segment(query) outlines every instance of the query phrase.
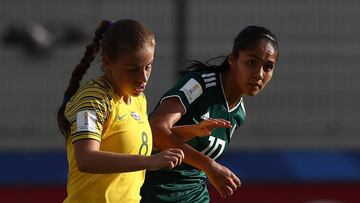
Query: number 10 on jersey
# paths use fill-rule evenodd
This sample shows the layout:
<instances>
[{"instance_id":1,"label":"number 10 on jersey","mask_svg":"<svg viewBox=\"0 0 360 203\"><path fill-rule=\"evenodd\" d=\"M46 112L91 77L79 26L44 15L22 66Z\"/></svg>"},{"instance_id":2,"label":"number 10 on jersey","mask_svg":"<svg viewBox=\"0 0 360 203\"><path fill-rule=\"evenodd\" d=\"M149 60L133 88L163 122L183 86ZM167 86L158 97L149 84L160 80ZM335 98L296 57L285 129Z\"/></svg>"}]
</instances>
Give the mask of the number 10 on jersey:
<instances>
[{"instance_id":1,"label":"number 10 on jersey","mask_svg":"<svg viewBox=\"0 0 360 203\"><path fill-rule=\"evenodd\" d=\"M214 153L215 152L220 148L220 149L217 154L215 154L213 158L214 160L220 156L223 152L225 148L226 142L223 140L222 139L211 136L209 136L209 140L210 142L208 146L203 150L200 152L202 153L209 157L211 157Z\"/></svg>"}]
</instances>

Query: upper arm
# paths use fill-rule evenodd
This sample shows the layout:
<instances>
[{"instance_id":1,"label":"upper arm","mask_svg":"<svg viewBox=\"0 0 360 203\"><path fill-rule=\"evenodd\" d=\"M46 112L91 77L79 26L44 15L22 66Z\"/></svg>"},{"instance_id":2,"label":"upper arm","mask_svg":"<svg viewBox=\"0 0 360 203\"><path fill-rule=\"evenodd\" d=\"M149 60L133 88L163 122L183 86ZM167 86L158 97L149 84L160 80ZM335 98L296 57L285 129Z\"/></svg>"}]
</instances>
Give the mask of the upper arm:
<instances>
[{"instance_id":1,"label":"upper arm","mask_svg":"<svg viewBox=\"0 0 360 203\"><path fill-rule=\"evenodd\" d=\"M177 97L173 97L164 100L153 113L149 119L152 131L154 149L158 148L163 149L175 147L177 145L182 143L182 140L170 135L172 134L171 129L174 124L181 118L181 113L185 110Z\"/></svg>"},{"instance_id":2,"label":"upper arm","mask_svg":"<svg viewBox=\"0 0 360 203\"><path fill-rule=\"evenodd\" d=\"M86 167L92 157L90 154L90 153L95 151L99 151L100 147L100 142L94 139L79 139L81 140L74 141L74 153L76 162L79 169L82 170Z\"/></svg>"},{"instance_id":3,"label":"upper arm","mask_svg":"<svg viewBox=\"0 0 360 203\"><path fill-rule=\"evenodd\" d=\"M99 151L100 147L100 142L97 141L93 139L80 139L82 140L78 140L73 143L74 144L74 148L75 156L79 157L80 156L89 152L94 151Z\"/></svg>"},{"instance_id":4,"label":"upper arm","mask_svg":"<svg viewBox=\"0 0 360 203\"><path fill-rule=\"evenodd\" d=\"M175 97L171 97L162 101L161 103L156 109L153 113L150 118L150 122L152 126L155 125L159 126L160 125L165 127L169 129L181 118L181 116L185 111L185 110L179 98Z\"/></svg>"},{"instance_id":5,"label":"upper arm","mask_svg":"<svg viewBox=\"0 0 360 203\"><path fill-rule=\"evenodd\" d=\"M70 123L71 132L71 136L68 138L72 140L70 141L73 143L78 140L83 139L93 139L99 142L101 141L101 136L104 124L109 114L109 109L110 103L107 97L103 92L92 89L88 90L84 90L79 92L72 101L68 103L65 112L65 116Z\"/></svg>"},{"instance_id":6,"label":"upper arm","mask_svg":"<svg viewBox=\"0 0 360 203\"><path fill-rule=\"evenodd\" d=\"M161 137L158 140L159 136L171 135L171 129L180 119L193 105L201 96L205 87L204 82L201 75L196 73L192 73L183 77L164 95L160 101L160 103L151 115L150 122L153 133L154 142L155 146L159 144L159 140L163 142L170 136ZM175 139L173 137L173 142Z\"/></svg>"}]
</instances>

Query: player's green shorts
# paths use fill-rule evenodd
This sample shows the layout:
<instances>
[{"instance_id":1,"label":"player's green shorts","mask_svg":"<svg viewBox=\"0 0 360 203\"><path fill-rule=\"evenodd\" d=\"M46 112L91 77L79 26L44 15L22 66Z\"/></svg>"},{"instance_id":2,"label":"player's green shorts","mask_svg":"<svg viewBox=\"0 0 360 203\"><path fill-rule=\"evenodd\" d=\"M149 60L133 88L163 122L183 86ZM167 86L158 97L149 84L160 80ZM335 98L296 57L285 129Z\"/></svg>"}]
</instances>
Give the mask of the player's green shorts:
<instances>
[{"instance_id":1,"label":"player's green shorts","mask_svg":"<svg viewBox=\"0 0 360 203\"><path fill-rule=\"evenodd\" d=\"M193 203L209 203L210 199L206 184L204 179L198 179L176 180L170 177L166 178L166 180L162 177L157 178L148 174L145 179L144 184L141 189L142 203L155 203L170 202ZM155 173L153 171L147 171L151 173Z\"/></svg>"}]
</instances>

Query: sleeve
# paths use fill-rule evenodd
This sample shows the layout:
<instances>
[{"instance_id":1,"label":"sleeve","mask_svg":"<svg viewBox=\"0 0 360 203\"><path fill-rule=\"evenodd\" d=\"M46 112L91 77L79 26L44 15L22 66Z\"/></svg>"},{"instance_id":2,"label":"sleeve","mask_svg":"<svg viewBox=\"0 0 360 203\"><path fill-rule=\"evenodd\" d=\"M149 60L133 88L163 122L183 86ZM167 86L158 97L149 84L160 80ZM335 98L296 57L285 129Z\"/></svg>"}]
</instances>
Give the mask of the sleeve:
<instances>
[{"instance_id":1,"label":"sleeve","mask_svg":"<svg viewBox=\"0 0 360 203\"><path fill-rule=\"evenodd\" d=\"M85 89L77 94L74 99L70 102L68 104L65 111L65 115L70 123L71 129L71 138L72 143L78 140L83 139L94 139L101 142L101 136L104 124L107 119L109 115L110 104L109 99L105 93L95 89L89 90Z\"/></svg>"},{"instance_id":2,"label":"sleeve","mask_svg":"<svg viewBox=\"0 0 360 203\"><path fill-rule=\"evenodd\" d=\"M161 98L160 103L162 103L165 99L169 98L174 97L180 98L179 99L184 108L186 113L193 103L197 101L204 92L205 88L204 80L203 79L201 75L197 73L189 73L183 77Z\"/></svg>"}]
</instances>

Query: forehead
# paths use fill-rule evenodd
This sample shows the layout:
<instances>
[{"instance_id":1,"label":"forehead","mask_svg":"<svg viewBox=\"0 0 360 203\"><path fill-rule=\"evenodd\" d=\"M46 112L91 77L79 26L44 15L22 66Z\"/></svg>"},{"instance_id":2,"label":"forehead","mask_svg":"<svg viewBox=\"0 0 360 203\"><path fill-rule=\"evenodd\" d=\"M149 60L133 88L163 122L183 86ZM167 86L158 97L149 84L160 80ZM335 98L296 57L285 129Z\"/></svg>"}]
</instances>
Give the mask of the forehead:
<instances>
[{"instance_id":1,"label":"forehead","mask_svg":"<svg viewBox=\"0 0 360 203\"><path fill-rule=\"evenodd\" d=\"M130 63L128 62L135 63L140 63L138 64L145 63L149 63L153 60L154 52L154 47L150 46L148 46L139 50L128 50L127 52L119 54L117 58L117 61L121 61L123 63Z\"/></svg>"},{"instance_id":2,"label":"forehead","mask_svg":"<svg viewBox=\"0 0 360 203\"><path fill-rule=\"evenodd\" d=\"M273 61L274 62L276 62L278 53L276 49L272 43L268 40L259 40L259 41L255 43L253 47L249 48L250 49L239 51L240 55L253 55L260 58Z\"/></svg>"}]
</instances>

